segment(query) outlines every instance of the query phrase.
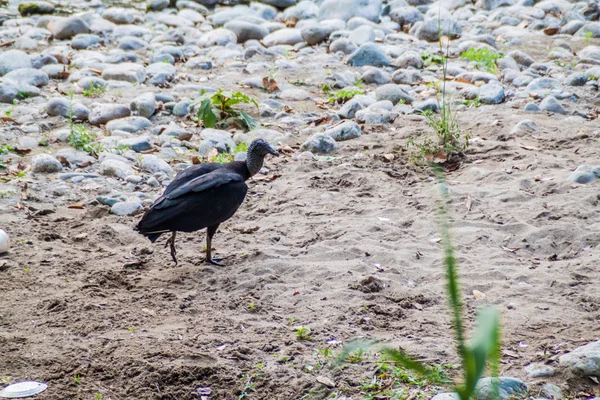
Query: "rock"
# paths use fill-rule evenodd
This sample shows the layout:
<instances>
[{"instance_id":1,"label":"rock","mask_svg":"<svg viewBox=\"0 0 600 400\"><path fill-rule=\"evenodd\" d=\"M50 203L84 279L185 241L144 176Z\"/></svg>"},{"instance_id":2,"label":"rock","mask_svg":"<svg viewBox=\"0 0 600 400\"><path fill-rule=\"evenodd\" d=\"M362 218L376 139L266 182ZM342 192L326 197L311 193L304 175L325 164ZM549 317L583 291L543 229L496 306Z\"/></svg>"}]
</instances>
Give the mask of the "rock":
<instances>
[{"instance_id":1,"label":"rock","mask_svg":"<svg viewBox=\"0 0 600 400\"><path fill-rule=\"evenodd\" d=\"M107 197L103 196L97 196L96 199L99 203L112 207L115 204L119 202L120 202L120 200L116 198Z\"/></svg>"},{"instance_id":2,"label":"rock","mask_svg":"<svg viewBox=\"0 0 600 400\"><path fill-rule=\"evenodd\" d=\"M51 173L58 172L62 170L62 164L54 157L48 154L39 154L34 156L32 160L32 171L35 173Z\"/></svg>"},{"instance_id":3,"label":"rock","mask_svg":"<svg viewBox=\"0 0 600 400\"><path fill-rule=\"evenodd\" d=\"M379 68L368 68L361 77L362 82L366 84L373 84L382 85L391 82L391 77L389 73Z\"/></svg>"},{"instance_id":4,"label":"rock","mask_svg":"<svg viewBox=\"0 0 600 400\"><path fill-rule=\"evenodd\" d=\"M428 41L429 42L437 42L439 39L438 35L447 36L451 39L459 37L463 31L455 20L445 19L438 20L436 17L425 21L418 29L415 36L419 39Z\"/></svg>"},{"instance_id":5,"label":"rock","mask_svg":"<svg viewBox=\"0 0 600 400\"><path fill-rule=\"evenodd\" d=\"M119 44L119 49L126 51L134 51L146 48L148 44L143 40L133 36L125 36L118 39Z\"/></svg>"},{"instance_id":6,"label":"rock","mask_svg":"<svg viewBox=\"0 0 600 400\"><path fill-rule=\"evenodd\" d=\"M529 103L524 107L524 111L531 112L539 112L541 111L538 105L534 103Z\"/></svg>"},{"instance_id":7,"label":"rock","mask_svg":"<svg viewBox=\"0 0 600 400\"><path fill-rule=\"evenodd\" d=\"M393 73L392 77L392 81L395 83L400 84L413 85L418 83L422 81L421 72L417 70L411 69L398 69Z\"/></svg>"},{"instance_id":8,"label":"rock","mask_svg":"<svg viewBox=\"0 0 600 400\"><path fill-rule=\"evenodd\" d=\"M118 146L127 146L132 150L136 152L140 152L152 149L152 144L150 138L147 136L138 136L140 137L135 137L118 140Z\"/></svg>"},{"instance_id":9,"label":"rock","mask_svg":"<svg viewBox=\"0 0 600 400\"><path fill-rule=\"evenodd\" d=\"M439 393L431 398L431 400L460 400L460 396L456 393Z\"/></svg>"},{"instance_id":10,"label":"rock","mask_svg":"<svg viewBox=\"0 0 600 400\"><path fill-rule=\"evenodd\" d=\"M82 104L78 103L76 103L72 105L71 113L72 111L72 117L74 120L83 121L87 121L89 118L90 111L87 107Z\"/></svg>"},{"instance_id":11,"label":"rock","mask_svg":"<svg viewBox=\"0 0 600 400\"><path fill-rule=\"evenodd\" d=\"M560 114L566 114L566 110L564 108L557 100L554 96L547 96L540 104L539 106L541 110Z\"/></svg>"},{"instance_id":12,"label":"rock","mask_svg":"<svg viewBox=\"0 0 600 400\"><path fill-rule=\"evenodd\" d=\"M210 31L202 36L198 42L198 46L202 47L225 46L231 43L237 43L238 39L235 33L231 30L222 28L219 28L214 30Z\"/></svg>"},{"instance_id":13,"label":"rock","mask_svg":"<svg viewBox=\"0 0 600 400\"><path fill-rule=\"evenodd\" d=\"M154 155L142 155L141 168L145 170L151 171L153 173L159 172L163 172L170 175L173 171L170 165L166 162L160 158Z\"/></svg>"},{"instance_id":14,"label":"rock","mask_svg":"<svg viewBox=\"0 0 600 400\"><path fill-rule=\"evenodd\" d=\"M594 180L600 176L600 167L593 167L585 165L581 165L568 177L568 181L577 183L582 184L586 184ZM561 359L561 366L563 363Z\"/></svg>"},{"instance_id":15,"label":"rock","mask_svg":"<svg viewBox=\"0 0 600 400\"><path fill-rule=\"evenodd\" d=\"M224 28L230 30L236 34L238 43L243 43L251 39L260 40L269 34L269 31L265 28L259 25L253 24L245 21L239 20L232 20L234 21L227 22L224 26Z\"/></svg>"},{"instance_id":16,"label":"rock","mask_svg":"<svg viewBox=\"0 0 600 400\"><path fill-rule=\"evenodd\" d=\"M106 159L100 163L99 172L102 175L118 177L124 179L130 175L134 175L135 173L134 169L125 162L114 159Z\"/></svg>"},{"instance_id":17,"label":"rock","mask_svg":"<svg viewBox=\"0 0 600 400\"><path fill-rule=\"evenodd\" d=\"M421 112L429 111L433 112L437 112L440 107L440 106L437 99L432 98L416 103L413 104L415 110L417 110Z\"/></svg>"},{"instance_id":18,"label":"rock","mask_svg":"<svg viewBox=\"0 0 600 400\"><path fill-rule=\"evenodd\" d=\"M234 142L231 137L231 133L226 131L217 129L207 128L202 131L200 135L201 139L203 140L198 150L201 155L206 155L211 149L215 148L221 153L229 153L233 151L236 146Z\"/></svg>"},{"instance_id":19,"label":"rock","mask_svg":"<svg viewBox=\"0 0 600 400\"><path fill-rule=\"evenodd\" d=\"M562 84L558 80L550 78L536 78L527 85L527 90L530 94L534 94L540 97L543 97L547 95L552 91L561 88Z\"/></svg>"},{"instance_id":20,"label":"rock","mask_svg":"<svg viewBox=\"0 0 600 400\"><path fill-rule=\"evenodd\" d=\"M543 364L539 363L529 364L525 369L526 374L530 378L534 378L549 377L554 375L554 368L548 365Z\"/></svg>"},{"instance_id":21,"label":"rock","mask_svg":"<svg viewBox=\"0 0 600 400\"><path fill-rule=\"evenodd\" d=\"M375 22L378 22L382 9L382 0L325 0L321 5L318 12L319 20L339 19L345 21L347 21L354 17L362 17Z\"/></svg>"},{"instance_id":22,"label":"rock","mask_svg":"<svg viewBox=\"0 0 600 400\"><path fill-rule=\"evenodd\" d=\"M391 19L399 24L401 28L407 25L413 26L416 22L424 20L423 14L416 8L408 6L402 7L394 8L389 14Z\"/></svg>"},{"instance_id":23,"label":"rock","mask_svg":"<svg viewBox=\"0 0 600 400\"><path fill-rule=\"evenodd\" d=\"M419 53L412 51L408 51L402 54L402 55L392 62L392 66L393 65L399 68L404 69L408 68L423 69L424 63Z\"/></svg>"},{"instance_id":24,"label":"rock","mask_svg":"<svg viewBox=\"0 0 600 400\"><path fill-rule=\"evenodd\" d=\"M150 118L154 113L156 109L156 99L154 93L146 93L141 95L134 99L130 105L131 112L135 112L139 115L146 118Z\"/></svg>"},{"instance_id":25,"label":"rock","mask_svg":"<svg viewBox=\"0 0 600 400\"><path fill-rule=\"evenodd\" d=\"M107 20L116 24L132 24L135 20L135 15L133 9L128 9L116 7L107 7L102 14L102 18Z\"/></svg>"},{"instance_id":26,"label":"rock","mask_svg":"<svg viewBox=\"0 0 600 400\"><path fill-rule=\"evenodd\" d=\"M600 36L600 22L587 22L577 33L576 35L582 37L589 38L587 37L594 38L599 38Z\"/></svg>"},{"instance_id":27,"label":"rock","mask_svg":"<svg viewBox=\"0 0 600 400\"><path fill-rule=\"evenodd\" d=\"M589 59L600 60L600 46L596 46L590 45L591 46L587 46L581 50L578 54L578 56L582 59Z\"/></svg>"},{"instance_id":28,"label":"rock","mask_svg":"<svg viewBox=\"0 0 600 400\"><path fill-rule=\"evenodd\" d=\"M133 116L124 118L112 120L106 126L106 130L110 133L117 130L133 133L149 128L152 124L147 118L141 117Z\"/></svg>"},{"instance_id":29,"label":"rock","mask_svg":"<svg viewBox=\"0 0 600 400\"><path fill-rule=\"evenodd\" d=\"M96 35L92 34L78 34L72 39L71 44L72 49L86 49L96 45L99 45L100 41L100 37Z\"/></svg>"},{"instance_id":30,"label":"rock","mask_svg":"<svg viewBox=\"0 0 600 400\"><path fill-rule=\"evenodd\" d=\"M567 367L574 373L589 376L600 376L600 341L596 341L577 348L571 352L560 357L559 360L560 365ZM596 167L593 169L595 177L599 177L600 168ZM579 169L586 166L579 166L576 171L581 170Z\"/></svg>"},{"instance_id":31,"label":"rock","mask_svg":"<svg viewBox=\"0 0 600 400\"><path fill-rule=\"evenodd\" d=\"M571 86L584 86L587 82L588 81L587 74L584 72L575 72L567 77L565 80L565 84Z\"/></svg>"},{"instance_id":32,"label":"rock","mask_svg":"<svg viewBox=\"0 0 600 400\"><path fill-rule=\"evenodd\" d=\"M311 25L301 29L301 35L305 42L310 45L315 45L327 40L329 37L332 31L330 28L324 26L318 25Z\"/></svg>"},{"instance_id":33,"label":"rock","mask_svg":"<svg viewBox=\"0 0 600 400\"><path fill-rule=\"evenodd\" d=\"M18 6L18 10L21 16L27 16L37 14L52 14L56 8L52 4L44 1L36 1L32 2L20 3Z\"/></svg>"},{"instance_id":34,"label":"rock","mask_svg":"<svg viewBox=\"0 0 600 400\"><path fill-rule=\"evenodd\" d=\"M330 53L342 52L345 54L350 54L356 51L359 48L352 42L346 38L341 38L333 41L330 45L329 49Z\"/></svg>"},{"instance_id":35,"label":"rock","mask_svg":"<svg viewBox=\"0 0 600 400\"><path fill-rule=\"evenodd\" d=\"M404 90L401 86L394 84L388 84L380 86L376 89L375 93L377 101L386 100L391 101L394 105L400 102L408 103L412 103L414 100L414 98L404 91Z\"/></svg>"},{"instance_id":36,"label":"rock","mask_svg":"<svg viewBox=\"0 0 600 400\"><path fill-rule=\"evenodd\" d=\"M71 108L71 102L65 98L54 98L49 100L45 107L46 113L51 116L68 116Z\"/></svg>"},{"instance_id":37,"label":"rock","mask_svg":"<svg viewBox=\"0 0 600 400\"><path fill-rule=\"evenodd\" d=\"M307 0L301 0L297 5L287 8L284 12L284 20L297 19L295 20L313 19L317 17L319 11L319 7L313 1Z\"/></svg>"},{"instance_id":38,"label":"rock","mask_svg":"<svg viewBox=\"0 0 600 400\"><path fill-rule=\"evenodd\" d=\"M527 54L521 51L515 50L517 51L512 51L507 54L512 58L518 63L527 67L531 66L535 61L534 59Z\"/></svg>"},{"instance_id":39,"label":"rock","mask_svg":"<svg viewBox=\"0 0 600 400\"><path fill-rule=\"evenodd\" d=\"M49 79L48 75L44 72L40 70L31 68L22 68L20 69L14 70L8 73L4 77L4 79L8 79L17 82L23 82L29 85L38 87L47 85L49 83Z\"/></svg>"},{"instance_id":40,"label":"rock","mask_svg":"<svg viewBox=\"0 0 600 400\"><path fill-rule=\"evenodd\" d=\"M486 10L495 10L501 7L506 6L510 6L516 4L516 0L482 0L481 3L482 8Z\"/></svg>"},{"instance_id":41,"label":"rock","mask_svg":"<svg viewBox=\"0 0 600 400\"><path fill-rule=\"evenodd\" d=\"M356 120L362 123L370 125L375 124L388 124L393 122L398 116L398 114L394 112L391 112L385 109L375 109L367 108L356 112Z\"/></svg>"},{"instance_id":42,"label":"rock","mask_svg":"<svg viewBox=\"0 0 600 400\"><path fill-rule=\"evenodd\" d=\"M138 84L143 83L146 79L146 72L145 68L141 65L133 63L122 63L124 64L112 65L104 69L102 73L102 79L109 80L123 81Z\"/></svg>"},{"instance_id":43,"label":"rock","mask_svg":"<svg viewBox=\"0 0 600 400\"><path fill-rule=\"evenodd\" d=\"M130 109L126 105L118 104L101 104L93 107L90 115L89 120L92 125L103 125L113 120L122 118L126 117L130 115Z\"/></svg>"},{"instance_id":44,"label":"rock","mask_svg":"<svg viewBox=\"0 0 600 400\"><path fill-rule=\"evenodd\" d=\"M494 400L494 386L492 383L492 379L499 379L499 398L502 400L508 400L508 399L525 397L527 395L528 389L527 385L522 381L518 379L505 377L495 378L485 377L487 378L481 378L477 384L475 391L475 400Z\"/></svg>"},{"instance_id":45,"label":"rock","mask_svg":"<svg viewBox=\"0 0 600 400\"><path fill-rule=\"evenodd\" d=\"M188 100L184 100L179 102L173 107L172 114L179 117L183 117L187 115L189 111L190 101Z\"/></svg>"},{"instance_id":46,"label":"rock","mask_svg":"<svg viewBox=\"0 0 600 400\"><path fill-rule=\"evenodd\" d=\"M334 139L329 136L322 134L315 134L306 141L301 145L301 151L308 151L315 154L324 154L329 153L337 149L338 146Z\"/></svg>"},{"instance_id":47,"label":"rock","mask_svg":"<svg viewBox=\"0 0 600 400\"><path fill-rule=\"evenodd\" d=\"M317 382L325 386L330 388L334 388L336 386L334 382L329 378L324 376L317 376L316 379Z\"/></svg>"},{"instance_id":48,"label":"rock","mask_svg":"<svg viewBox=\"0 0 600 400\"><path fill-rule=\"evenodd\" d=\"M497 104L501 103L504 99L505 95L503 88L500 84L496 82L490 81L490 83L485 84L480 87L479 94L479 101L483 104Z\"/></svg>"},{"instance_id":49,"label":"rock","mask_svg":"<svg viewBox=\"0 0 600 400\"><path fill-rule=\"evenodd\" d=\"M366 43L361 46L354 52L350 55L347 61L349 65L357 67L369 65L374 66L389 66L390 62L385 54L377 44L373 43Z\"/></svg>"},{"instance_id":50,"label":"rock","mask_svg":"<svg viewBox=\"0 0 600 400\"><path fill-rule=\"evenodd\" d=\"M346 121L341 124L334 127L325 131L324 134L332 138L336 141L341 141L348 140L360 137L362 133L361 129L356 122L350 121Z\"/></svg>"},{"instance_id":51,"label":"rock","mask_svg":"<svg viewBox=\"0 0 600 400\"><path fill-rule=\"evenodd\" d=\"M270 33L263 38L262 43L267 47L278 45L294 45L303 41L302 35L300 30L293 28L284 28Z\"/></svg>"},{"instance_id":52,"label":"rock","mask_svg":"<svg viewBox=\"0 0 600 400\"><path fill-rule=\"evenodd\" d=\"M352 31L348 38L352 42L358 46L367 43L375 41L375 34L374 30L371 26L367 25L362 25Z\"/></svg>"},{"instance_id":53,"label":"rock","mask_svg":"<svg viewBox=\"0 0 600 400\"><path fill-rule=\"evenodd\" d=\"M144 208L139 200L133 200L135 201L116 202L111 208L110 212L115 215L121 215L119 216L127 215L131 215Z\"/></svg>"},{"instance_id":54,"label":"rock","mask_svg":"<svg viewBox=\"0 0 600 400\"><path fill-rule=\"evenodd\" d=\"M547 383L543 385L542 384L541 390L542 394L548 398L550 399L557 400L562 400L564 396L563 395L561 389L556 385L548 383Z\"/></svg>"},{"instance_id":55,"label":"rock","mask_svg":"<svg viewBox=\"0 0 600 400\"><path fill-rule=\"evenodd\" d=\"M147 11L161 11L165 9L170 6L170 1L168 0L151 0L147 3L146 10Z\"/></svg>"},{"instance_id":56,"label":"rock","mask_svg":"<svg viewBox=\"0 0 600 400\"><path fill-rule=\"evenodd\" d=\"M511 132L511 134L519 134L532 133L536 131L537 130L537 126L535 122L530 120L523 120L516 124L513 128Z\"/></svg>"},{"instance_id":57,"label":"rock","mask_svg":"<svg viewBox=\"0 0 600 400\"><path fill-rule=\"evenodd\" d=\"M267 4L280 9L284 9L288 7L292 6L296 4L296 0L262 0L261 2L265 4Z\"/></svg>"},{"instance_id":58,"label":"rock","mask_svg":"<svg viewBox=\"0 0 600 400\"><path fill-rule=\"evenodd\" d=\"M19 50L10 50L0 53L0 76L6 75L8 73L12 71L24 68L32 68L32 62L30 56L26 53Z\"/></svg>"},{"instance_id":59,"label":"rock","mask_svg":"<svg viewBox=\"0 0 600 400\"><path fill-rule=\"evenodd\" d=\"M211 60L210 59L203 56L198 56L200 57L195 57L191 58L186 62L185 66L190 69L201 69L208 70L213 68L213 65Z\"/></svg>"},{"instance_id":60,"label":"rock","mask_svg":"<svg viewBox=\"0 0 600 400\"><path fill-rule=\"evenodd\" d=\"M298 101L307 100L311 98L311 94L307 91L303 89L297 88L291 88L281 91L277 96L281 99L291 101Z\"/></svg>"},{"instance_id":61,"label":"rock","mask_svg":"<svg viewBox=\"0 0 600 400\"><path fill-rule=\"evenodd\" d=\"M22 82L15 82L8 80L0 82L0 103L7 103L12 104L16 100L21 100L25 97L26 98L38 96L40 95L40 90L35 87Z\"/></svg>"},{"instance_id":62,"label":"rock","mask_svg":"<svg viewBox=\"0 0 600 400\"><path fill-rule=\"evenodd\" d=\"M148 84L159 85L163 85L171 81L175 78L176 74L176 69L173 65L159 62L148 65L145 70L148 78L146 82Z\"/></svg>"},{"instance_id":63,"label":"rock","mask_svg":"<svg viewBox=\"0 0 600 400\"><path fill-rule=\"evenodd\" d=\"M359 95L354 97L343 105L338 113L341 118L346 119L354 118L357 111L367 107L375 101L369 97Z\"/></svg>"},{"instance_id":64,"label":"rock","mask_svg":"<svg viewBox=\"0 0 600 400\"><path fill-rule=\"evenodd\" d=\"M90 29L89 26L83 18L75 16L76 17L64 18L52 21L50 26L50 30L55 39L63 40L65 39L69 39L79 34L90 33Z\"/></svg>"}]
</instances>

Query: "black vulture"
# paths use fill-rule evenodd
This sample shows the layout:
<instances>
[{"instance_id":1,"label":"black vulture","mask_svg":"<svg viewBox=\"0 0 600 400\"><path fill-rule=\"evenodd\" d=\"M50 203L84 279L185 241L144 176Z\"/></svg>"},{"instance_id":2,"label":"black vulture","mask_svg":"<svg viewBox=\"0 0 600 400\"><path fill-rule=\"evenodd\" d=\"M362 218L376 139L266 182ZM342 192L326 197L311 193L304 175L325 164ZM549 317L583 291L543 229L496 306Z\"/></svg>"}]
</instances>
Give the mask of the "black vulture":
<instances>
[{"instance_id":1,"label":"black vulture","mask_svg":"<svg viewBox=\"0 0 600 400\"><path fill-rule=\"evenodd\" d=\"M259 172L263 165L264 157L268 154L279 156L278 152L262 139L256 139L249 145L246 161L235 161L225 164L209 163L192 166L180 172L168 186L165 191L144 214L135 229L153 243L164 233L171 232L172 236L166 241L170 246L172 259L177 264L175 244L176 232L193 232L207 227L207 239L206 262L221 266L211 255L211 244L212 238L221 223L232 217L242 203L246 195L248 188L245 181L252 176Z\"/></svg>"}]
</instances>

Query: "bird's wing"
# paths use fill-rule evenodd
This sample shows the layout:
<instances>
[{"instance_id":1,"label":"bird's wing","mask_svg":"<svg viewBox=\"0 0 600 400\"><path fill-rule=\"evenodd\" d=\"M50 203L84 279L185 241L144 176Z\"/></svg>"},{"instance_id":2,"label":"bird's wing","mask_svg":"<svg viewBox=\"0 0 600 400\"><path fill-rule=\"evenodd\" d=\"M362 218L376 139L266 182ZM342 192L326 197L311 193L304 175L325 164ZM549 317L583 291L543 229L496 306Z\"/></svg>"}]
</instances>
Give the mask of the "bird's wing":
<instances>
[{"instance_id":1,"label":"bird's wing","mask_svg":"<svg viewBox=\"0 0 600 400\"><path fill-rule=\"evenodd\" d=\"M153 208L159 209L168 207L174 203L168 200L171 200L177 199L189 193L198 193L222 186L232 182L244 182L243 177L236 173L225 169L219 169L207 174L202 175L191 180L163 195L160 200L155 204Z\"/></svg>"},{"instance_id":2,"label":"bird's wing","mask_svg":"<svg viewBox=\"0 0 600 400\"><path fill-rule=\"evenodd\" d=\"M212 163L207 163L189 167L184 170L179 172L172 181L167 187L164 193L167 194L171 192L181 186L185 183L190 181L198 177L212 172L219 169L224 165L220 164Z\"/></svg>"}]
</instances>

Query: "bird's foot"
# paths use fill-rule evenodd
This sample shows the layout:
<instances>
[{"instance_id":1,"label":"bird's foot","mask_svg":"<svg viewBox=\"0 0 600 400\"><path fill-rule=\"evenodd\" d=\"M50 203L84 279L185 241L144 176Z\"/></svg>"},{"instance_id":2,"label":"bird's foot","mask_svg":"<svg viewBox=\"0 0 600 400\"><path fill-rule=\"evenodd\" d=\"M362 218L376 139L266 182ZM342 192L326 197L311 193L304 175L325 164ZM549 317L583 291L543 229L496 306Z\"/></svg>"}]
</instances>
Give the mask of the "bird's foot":
<instances>
[{"instance_id":1,"label":"bird's foot","mask_svg":"<svg viewBox=\"0 0 600 400\"><path fill-rule=\"evenodd\" d=\"M225 265L218 262L224 260L221 258L206 258L205 262L209 263L213 265L224 267Z\"/></svg>"}]
</instances>

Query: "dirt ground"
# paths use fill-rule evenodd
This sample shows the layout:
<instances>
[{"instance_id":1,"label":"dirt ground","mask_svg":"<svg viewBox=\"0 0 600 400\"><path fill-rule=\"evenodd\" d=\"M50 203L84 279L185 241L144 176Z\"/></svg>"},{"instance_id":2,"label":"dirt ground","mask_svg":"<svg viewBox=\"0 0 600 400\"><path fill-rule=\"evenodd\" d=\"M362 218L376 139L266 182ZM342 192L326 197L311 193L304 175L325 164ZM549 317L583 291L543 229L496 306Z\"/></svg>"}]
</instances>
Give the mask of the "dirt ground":
<instances>
[{"instance_id":1,"label":"dirt ground","mask_svg":"<svg viewBox=\"0 0 600 400\"><path fill-rule=\"evenodd\" d=\"M14 247L0 258L0 373L4 380L39 379L50 387L39 399L227 399L376 398L360 385L370 381L376 368L377 354L368 354L356 362L334 369L322 352L325 347L336 353L353 338L373 338L401 348L433 365L458 364L449 317L436 216L439 188L428 173L407 165L406 140L430 131L422 117L404 115L389 127L365 127L361 138L344 143L333 157L309 160L287 156L267 160L268 175L249 182L249 195L235 217L222 225L213 242L217 256L225 256L226 268L203 264L204 233L178 235L179 266L174 266L162 239L154 246L132 229L139 217L116 217L100 207L67 208L67 204L30 203L39 210L52 209L55 213L34 216L21 208L0 216L0 224L10 232ZM558 368L557 356L600 337L600 295L596 287L600 274L597 245L600 240L598 183L575 185L565 179L579 165L598 161L598 122L539 114L527 114L508 105L475 107L459 114L464 131L474 138L462 165L447 175L452 203L452 229L460 264L460 275L470 322L481 305L491 304L502 312L503 346L502 375L525 379L535 397L542 382L557 383L570 398L586 398L600 395L594 382L569 376ZM527 379L524 367L536 361L557 368L554 378ZM405 389L403 398L449 389L396 382ZM539 127L535 133L510 135L513 125L524 119L534 119ZM306 340L296 339L298 327L309 327L312 335ZM332 389L317 382L317 377L329 377L335 385ZM296 148L305 138L296 136L286 144ZM449 368L447 374L458 379L457 368ZM394 154L392 162L382 156Z\"/></svg>"}]
</instances>

